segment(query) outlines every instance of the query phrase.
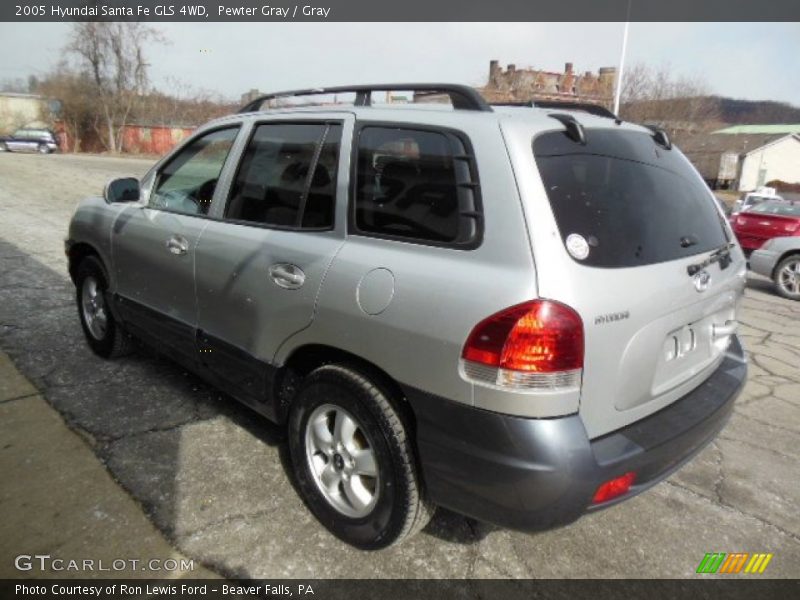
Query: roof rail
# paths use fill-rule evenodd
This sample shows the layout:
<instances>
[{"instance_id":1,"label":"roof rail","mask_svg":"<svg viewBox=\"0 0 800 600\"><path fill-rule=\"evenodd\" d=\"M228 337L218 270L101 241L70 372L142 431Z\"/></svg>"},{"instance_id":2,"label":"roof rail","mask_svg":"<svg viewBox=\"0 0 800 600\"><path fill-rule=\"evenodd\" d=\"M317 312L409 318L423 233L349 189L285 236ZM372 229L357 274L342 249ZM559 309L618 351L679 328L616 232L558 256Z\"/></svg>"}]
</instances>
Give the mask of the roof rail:
<instances>
[{"instance_id":1,"label":"roof rail","mask_svg":"<svg viewBox=\"0 0 800 600\"><path fill-rule=\"evenodd\" d=\"M378 91L405 91L424 92L442 94L449 97L454 109L491 112L492 108L474 88L465 85L441 83L399 83L391 84L357 85L316 88L277 92L260 96L239 109L238 113L254 112L258 110L265 101L273 99L339 93L352 92L356 93L355 106L371 106L371 93Z\"/></svg>"},{"instance_id":2,"label":"roof rail","mask_svg":"<svg viewBox=\"0 0 800 600\"><path fill-rule=\"evenodd\" d=\"M512 102L504 102L490 103L494 106L521 106L548 109L552 109L573 110L585 112L597 116L611 118L618 121L618 117L611 111L604 107L596 104L565 101L533 100L528 101Z\"/></svg>"}]
</instances>

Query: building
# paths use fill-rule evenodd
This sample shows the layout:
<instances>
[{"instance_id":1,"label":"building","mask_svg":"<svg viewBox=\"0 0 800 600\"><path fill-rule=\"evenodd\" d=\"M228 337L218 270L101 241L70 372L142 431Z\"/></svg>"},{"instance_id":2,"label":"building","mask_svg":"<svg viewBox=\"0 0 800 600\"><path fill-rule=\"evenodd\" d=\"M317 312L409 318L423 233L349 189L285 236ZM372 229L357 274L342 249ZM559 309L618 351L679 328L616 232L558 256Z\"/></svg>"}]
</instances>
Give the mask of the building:
<instances>
[{"instance_id":1,"label":"building","mask_svg":"<svg viewBox=\"0 0 800 600\"><path fill-rule=\"evenodd\" d=\"M39 127L47 127L46 123L42 122L42 116L47 108L46 99L40 95L8 92L0 92L0 133L8 134L19 128L28 126Z\"/></svg>"},{"instance_id":2,"label":"building","mask_svg":"<svg viewBox=\"0 0 800 600\"><path fill-rule=\"evenodd\" d=\"M511 63L504 70L496 59L489 63L489 74L487 84L478 90L490 103L523 102L534 100L581 102L598 104L612 109L616 77L616 67L601 67L596 74L588 70L581 74L574 71L573 63L566 63L563 73L540 70L530 68L518 69Z\"/></svg>"},{"instance_id":3,"label":"building","mask_svg":"<svg viewBox=\"0 0 800 600\"><path fill-rule=\"evenodd\" d=\"M800 184L800 134L792 131L800 131L800 126L749 125L726 128L710 134L700 134L683 139L679 145L712 189L734 189L742 191L751 191L772 181L780 181L792 184Z\"/></svg>"},{"instance_id":4,"label":"building","mask_svg":"<svg viewBox=\"0 0 800 600\"><path fill-rule=\"evenodd\" d=\"M123 141L122 146L123 152L134 153L164 155L186 138L191 135L196 127L185 124L163 124L141 123L126 124L122 131Z\"/></svg>"}]
</instances>

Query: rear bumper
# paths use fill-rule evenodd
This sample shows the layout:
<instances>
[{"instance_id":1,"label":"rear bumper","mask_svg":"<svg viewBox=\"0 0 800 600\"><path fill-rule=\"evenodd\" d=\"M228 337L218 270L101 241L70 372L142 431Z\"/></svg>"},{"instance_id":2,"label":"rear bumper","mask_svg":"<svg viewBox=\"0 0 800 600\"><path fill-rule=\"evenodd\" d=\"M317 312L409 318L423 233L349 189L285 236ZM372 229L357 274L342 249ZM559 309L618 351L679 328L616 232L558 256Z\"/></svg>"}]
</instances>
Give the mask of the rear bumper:
<instances>
[{"instance_id":1,"label":"rear bumper","mask_svg":"<svg viewBox=\"0 0 800 600\"><path fill-rule=\"evenodd\" d=\"M700 386L673 404L644 419L597 439L589 440L579 415L548 419L526 419L476 409L409 388L405 391L415 413L417 425L416 436L422 469L430 499L435 503L476 519L515 529L536 530L568 524L587 512L610 506L639 493L663 480L712 441L726 423L745 381L747 370L741 345L735 336L727 355L718 369ZM592 497L600 484L630 471L636 472L636 483L627 494L604 504L592 505Z\"/></svg>"}]
</instances>

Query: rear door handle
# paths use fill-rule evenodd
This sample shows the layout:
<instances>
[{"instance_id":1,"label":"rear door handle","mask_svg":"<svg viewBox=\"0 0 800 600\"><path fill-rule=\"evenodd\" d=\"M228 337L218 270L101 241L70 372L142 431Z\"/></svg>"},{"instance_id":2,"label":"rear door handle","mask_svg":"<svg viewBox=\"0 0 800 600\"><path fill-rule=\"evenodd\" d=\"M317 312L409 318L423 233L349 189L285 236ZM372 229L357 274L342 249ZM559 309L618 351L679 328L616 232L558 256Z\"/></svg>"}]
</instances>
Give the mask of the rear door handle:
<instances>
[{"instance_id":1,"label":"rear door handle","mask_svg":"<svg viewBox=\"0 0 800 600\"><path fill-rule=\"evenodd\" d=\"M287 263L278 263L272 265L269 269L270 277L276 285L285 289L298 289L304 284L305 278L305 273L298 266Z\"/></svg>"},{"instance_id":2,"label":"rear door handle","mask_svg":"<svg viewBox=\"0 0 800 600\"><path fill-rule=\"evenodd\" d=\"M185 255L188 251L189 244L187 239L182 236L176 234L167 240L165 244L168 251L175 255Z\"/></svg>"}]
</instances>

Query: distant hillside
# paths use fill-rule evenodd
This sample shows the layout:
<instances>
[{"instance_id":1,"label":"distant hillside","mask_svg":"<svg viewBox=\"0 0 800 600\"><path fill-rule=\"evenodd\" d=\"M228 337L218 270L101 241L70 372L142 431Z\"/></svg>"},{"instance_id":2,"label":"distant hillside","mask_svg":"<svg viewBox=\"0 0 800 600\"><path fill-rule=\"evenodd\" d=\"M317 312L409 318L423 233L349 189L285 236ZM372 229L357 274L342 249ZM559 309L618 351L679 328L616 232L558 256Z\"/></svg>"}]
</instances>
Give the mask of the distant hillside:
<instances>
[{"instance_id":1,"label":"distant hillside","mask_svg":"<svg viewBox=\"0 0 800 600\"><path fill-rule=\"evenodd\" d=\"M800 107L796 107L786 103L770 101L756 101L744 100L715 96L710 98L716 105L720 120L726 123L735 124L755 123L760 124L779 124L800 123Z\"/></svg>"}]
</instances>

